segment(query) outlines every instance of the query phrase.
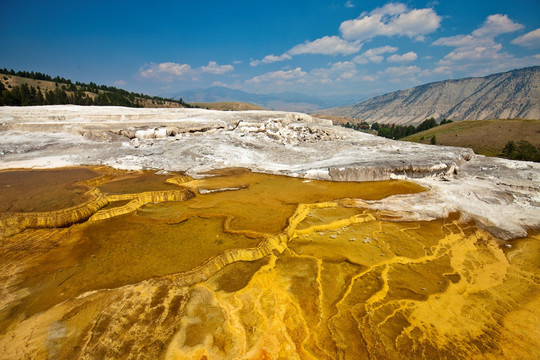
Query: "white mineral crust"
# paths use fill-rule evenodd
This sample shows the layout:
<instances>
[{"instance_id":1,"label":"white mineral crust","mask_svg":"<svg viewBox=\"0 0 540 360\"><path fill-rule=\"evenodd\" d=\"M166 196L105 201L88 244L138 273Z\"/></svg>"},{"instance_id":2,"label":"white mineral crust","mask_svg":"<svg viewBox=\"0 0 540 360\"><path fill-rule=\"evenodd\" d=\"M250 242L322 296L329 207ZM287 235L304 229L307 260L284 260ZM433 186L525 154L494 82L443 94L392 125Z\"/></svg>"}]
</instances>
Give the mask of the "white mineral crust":
<instances>
[{"instance_id":1,"label":"white mineral crust","mask_svg":"<svg viewBox=\"0 0 540 360\"><path fill-rule=\"evenodd\" d=\"M426 145L390 140L332 125L331 121L291 112L257 111L228 112L197 109L149 109L114 107L87 107L66 105L31 107L0 107L0 169L19 168L48 168L72 165L92 165L103 164L122 169L152 169L168 171L184 171L193 176L200 176L208 170L231 167L245 167L254 171L313 179L352 181L407 179L429 187L430 191L420 194L391 197L378 202L362 203L372 208L400 211L405 219L428 219L444 216L458 210L464 220L473 220L487 230L504 239L525 236L527 229L540 227L540 164L475 156L471 149Z\"/></svg>"}]
</instances>

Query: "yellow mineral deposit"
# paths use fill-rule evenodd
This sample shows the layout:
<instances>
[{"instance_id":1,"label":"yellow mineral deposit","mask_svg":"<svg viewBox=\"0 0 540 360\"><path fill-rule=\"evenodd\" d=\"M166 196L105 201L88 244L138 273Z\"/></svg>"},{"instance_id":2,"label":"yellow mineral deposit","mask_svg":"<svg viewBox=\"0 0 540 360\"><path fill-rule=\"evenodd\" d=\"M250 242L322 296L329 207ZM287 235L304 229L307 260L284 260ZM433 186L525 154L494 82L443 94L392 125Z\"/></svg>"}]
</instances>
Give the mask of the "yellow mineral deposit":
<instances>
[{"instance_id":1,"label":"yellow mineral deposit","mask_svg":"<svg viewBox=\"0 0 540 360\"><path fill-rule=\"evenodd\" d=\"M461 222L458 213L435 221L403 222L397 214L367 210L349 199L377 200L392 195L427 191L414 183L399 181L355 183L315 181L253 173L239 168L219 171L197 180L181 174L157 175L152 172L131 172L95 167L36 171L17 170L0 172L0 358L65 359L119 359L123 358L178 359L533 359L539 356L540 331L539 306L540 236L536 233L511 242L512 248L470 223Z\"/></svg>"}]
</instances>

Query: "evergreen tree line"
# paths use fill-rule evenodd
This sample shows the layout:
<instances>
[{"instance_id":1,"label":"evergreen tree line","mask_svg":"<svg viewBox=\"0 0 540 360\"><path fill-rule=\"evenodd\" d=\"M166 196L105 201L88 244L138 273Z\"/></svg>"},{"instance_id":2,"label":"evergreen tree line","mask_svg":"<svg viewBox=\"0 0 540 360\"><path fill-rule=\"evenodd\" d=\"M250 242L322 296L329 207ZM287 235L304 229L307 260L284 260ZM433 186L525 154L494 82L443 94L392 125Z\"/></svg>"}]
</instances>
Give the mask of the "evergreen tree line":
<instances>
[{"instance_id":1,"label":"evergreen tree line","mask_svg":"<svg viewBox=\"0 0 540 360\"><path fill-rule=\"evenodd\" d=\"M37 80L52 81L52 82L68 84L72 84L71 80L61 77L57 76L54 79L52 76L38 72L34 72L20 71L16 72L12 69L8 71L5 67L4 69L0 69L0 74L17 76Z\"/></svg>"},{"instance_id":2,"label":"evergreen tree line","mask_svg":"<svg viewBox=\"0 0 540 360\"><path fill-rule=\"evenodd\" d=\"M53 78L52 76L38 72L33 72L8 70L5 68L0 70L0 74L17 76L31 79L55 82L56 87L54 91L37 88L24 84L8 89L0 82L0 105L15 106L44 105L69 104L84 105L116 106L137 107L143 107L141 99L151 100L153 104L163 105L166 102L176 103L188 108L196 107L186 103L181 99L177 100L146 95L141 93L135 93L109 86L102 85L98 85L92 82L88 84L82 83L78 81L74 83L70 80L57 76ZM97 95L94 99L86 93L93 93Z\"/></svg>"},{"instance_id":3,"label":"evergreen tree line","mask_svg":"<svg viewBox=\"0 0 540 360\"><path fill-rule=\"evenodd\" d=\"M352 124L348 122L342 126L360 131L365 130L372 130L377 132L377 135L383 137L391 139L400 139L413 134L430 129L434 127L438 126L437 121L433 118L425 119L417 128L413 125L403 126L405 125L385 124L380 124L376 122L370 126L367 122L362 122L359 124ZM443 119L439 125L443 125L448 123L452 123L453 120Z\"/></svg>"},{"instance_id":4,"label":"evergreen tree line","mask_svg":"<svg viewBox=\"0 0 540 360\"><path fill-rule=\"evenodd\" d=\"M508 142L503 149L502 153L502 157L514 160L520 160L529 161L540 162L540 146L536 147L527 140L522 140L516 143L513 141Z\"/></svg>"}]
</instances>

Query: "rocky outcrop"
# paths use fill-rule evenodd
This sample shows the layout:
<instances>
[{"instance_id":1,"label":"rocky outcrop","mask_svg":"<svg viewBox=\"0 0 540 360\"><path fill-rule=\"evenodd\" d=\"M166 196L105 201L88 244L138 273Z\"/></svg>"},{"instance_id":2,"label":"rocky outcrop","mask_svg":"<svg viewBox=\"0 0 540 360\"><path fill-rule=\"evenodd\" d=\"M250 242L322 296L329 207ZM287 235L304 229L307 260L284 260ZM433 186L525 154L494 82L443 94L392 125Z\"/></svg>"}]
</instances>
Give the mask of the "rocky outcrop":
<instances>
[{"instance_id":1,"label":"rocky outcrop","mask_svg":"<svg viewBox=\"0 0 540 360\"><path fill-rule=\"evenodd\" d=\"M428 118L460 120L505 119L517 118L526 119L540 119L540 67L536 66L482 77L443 81L431 83L404 90L394 92L375 97L352 106L330 109L319 112L324 115L345 116L368 122L390 123L406 125L411 124L416 125Z\"/></svg>"}]
</instances>

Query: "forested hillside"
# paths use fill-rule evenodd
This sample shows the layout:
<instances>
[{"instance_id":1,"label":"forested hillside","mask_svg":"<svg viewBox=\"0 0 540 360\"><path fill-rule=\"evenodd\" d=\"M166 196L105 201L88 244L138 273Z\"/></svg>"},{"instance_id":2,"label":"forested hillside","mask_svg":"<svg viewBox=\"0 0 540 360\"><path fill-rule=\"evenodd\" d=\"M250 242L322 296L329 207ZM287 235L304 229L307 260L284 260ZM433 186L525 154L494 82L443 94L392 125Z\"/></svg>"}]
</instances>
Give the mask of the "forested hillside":
<instances>
[{"instance_id":1,"label":"forested hillside","mask_svg":"<svg viewBox=\"0 0 540 360\"><path fill-rule=\"evenodd\" d=\"M58 76L54 77L38 72L33 72L8 70L0 68L0 106L56 105L61 104L113 106L140 107L194 107L188 104L181 99L177 100L131 92L114 87L103 85L98 85L92 82L88 84L73 81Z\"/></svg>"}]
</instances>

